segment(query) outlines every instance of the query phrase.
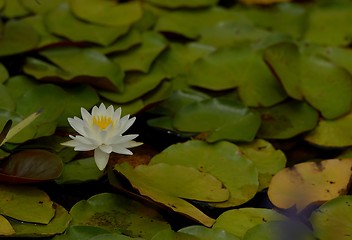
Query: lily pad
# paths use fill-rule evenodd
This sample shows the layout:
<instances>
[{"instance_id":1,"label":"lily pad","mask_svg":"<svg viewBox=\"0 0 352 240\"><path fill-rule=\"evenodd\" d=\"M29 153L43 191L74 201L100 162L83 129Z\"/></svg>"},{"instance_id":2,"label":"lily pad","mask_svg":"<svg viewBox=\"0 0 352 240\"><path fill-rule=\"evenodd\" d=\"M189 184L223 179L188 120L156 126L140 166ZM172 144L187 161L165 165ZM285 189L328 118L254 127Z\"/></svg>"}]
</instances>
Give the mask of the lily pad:
<instances>
[{"instance_id":1,"label":"lily pad","mask_svg":"<svg viewBox=\"0 0 352 240\"><path fill-rule=\"evenodd\" d=\"M352 107L352 95L350 94L352 90L352 79L350 74L346 70L331 62L321 57L309 53L309 51L304 52L292 43L281 43L268 48L265 52L265 59L278 77L289 96L299 100L305 100L321 112L324 117L328 119L333 119L341 116L349 112Z\"/></svg>"},{"instance_id":2,"label":"lily pad","mask_svg":"<svg viewBox=\"0 0 352 240\"><path fill-rule=\"evenodd\" d=\"M254 196L257 191L258 185L258 175L257 170L252 162L241 155L238 147L231 143L223 141L214 144L210 144L197 140L192 140L186 142L172 145L153 157L149 164L151 165L161 163L186 166L195 168L202 172L210 174L219 179L230 192L230 199L223 203L213 203L212 206L217 207L227 207L236 206L245 203Z\"/></svg>"},{"instance_id":3,"label":"lily pad","mask_svg":"<svg viewBox=\"0 0 352 240\"><path fill-rule=\"evenodd\" d=\"M1 170L0 181L3 177L3 174L9 175L11 182L36 182L55 179L61 175L63 169L63 165L60 157L48 151L37 149L33 149L31 150L26 150L16 153L12 154L8 159L1 162L0 169Z\"/></svg>"},{"instance_id":4,"label":"lily pad","mask_svg":"<svg viewBox=\"0 0 352 240\"><path fill-rule=\"evenodd\" d=\"M0 95L1 97L0 108L5 109L9 111L11 111L15 110L16 104L14 100L11 96L7 89L4 85L0 84Z\"/></svg>"},{"instance_id":5,"label":"lily pad","mask_svg":"<svg viewBox=\"0 0 352 240\"><path fill-rule=\"evenodd\" d=\"M30 26L20 21L10 20L5 24L2 35L0 39L0 56L5 56L25 52L33 49L40 43L40 38L36 31ZM7 2L16 2L11 0L10 0Z\"/></svg>"},{"instance_id":6,"label":"lily pad","mask_svg":"<svg viewBox=\"0 0 352 240\"><path fill-rule=\"evenodd\" d=\"M6 236L13 235L15 232L11 225L6 218L1 215L0 216L0 236Z\"/></svg>"},{"instance_id":7,"label":"lily pad","mask_svg":"<svg viewBox=\"0 0 352 240\"><path fill-rule=\"evenodd\" d=\"M25 93L32 88L38 85L39 83L33 79L27 76L23 75L18 75L10 78L6 81L4 85L6 86L8 92L11 94L12 98L16 100L16 101Z\"/></svg>"},{"instance_id":8,"label":"lily pad","mask_svg":"<svg viewBox=\"0 0 352 240\"><path fill-rule=\"evenodd\" d=\"M193 236L189 234L178 232L174 232L174 231L170 229L167 229L159 232L154 236L153 236L151 240L188 240L200 240L200 238Z\"/></svg>"},{"instance_id":9,"label":"lily pad","mask_svg":"<svg viewBox=\"0 0 352 240\"><path fill-rule=\"evenodd\" d=\"M19 0L21 4L22 5L27 9L32 12L39 15L47 12L63 2L68 1L66 0L52 0L48 1L42 0L31 1L23 0Z\"/></svg>"},{"instance_id":10,"label":"lily pad","mask_svg":"<svg viewBox=\"0 0 352 240\"><path fill-rule=\"evenodd\" d=\"M260 112L262 124L256 137L271 139L288 139L315 128L317 124L319 115L317 111L309 105L304 102L294 101L291 100L269 108L258 109Z\"/></svg>"},{"instance_id":11,"label":"lily pad","mask_svg":"<svg viewBox=\"0 0 352 240\"><path fill-rule=\"evenodd\" d=\"M318 145L326 147L346 147L352 145L352 135L350 130L352 125L351 126L352 113L334 120L327 120L321 119L319 122L317 127L307 135L304 139L309 142Z\"/></svg>"},{"instance_id":12,"label":"lily pad","mask_svg":"<svg viewBox=\"0 0 352 240\"><path fill-rule=\"evenodd\" d=\"M112 61L116 63L121 67L123 71L133 71L131 70L140 71L146 73L148 72L151 65L157 56L166 48L167 44L167 40L160 34L149 31L151 32L146 32L142 34L142 40L141 45L129 50L125 52L118 53L111 57Z\"/></svg>"},{"instance_id":13,"label":"lily pad","mask_svg":"<svg viewBox=\"0 0 352 240\"><path fill-rule=\"evenodd\" d=\"M73 219L71 225L72 226L93 226L102 228L111 232L117 232L133 237L142 237L150 240L156 233L164 229L169 229L170 227L155 210L148 208L137 202L117 194L104 193L93 196L87 200L83 200L74 205L70 212Z\"/></svg>"},{"instance_id":14,"label":"lily pad","mask_svg":"<svg viewBox=\"0 0 352 240\"><path fill-rule=\"evenodd\" d=\"M306 162L294 165L293 167L284 169L279 172L273 177L268 190L268 195L270 200L276 207L286 209L296 206L298 213L311 204L318 203L323 203L339 196L347 193L350 181L352 163L352 159L331 159L318 162Z\"/></svg>"},{"instance_id":15,"label":"lily pad","mask_svg":"<svg viewBox=\"0 0 352 240\"><path fill-rule=\"evenodd\" d=\"M22 4L20 0L5 0L4 8L1 13L1 15L5 17L10 18L22 17L30 14L30 13Z\"/></svg>"},{"instance_id":16,"label":"lily pad","mask_svg":"<svg viewBox=\"0 0 352 240\"><path fill-rule=\"evenodd\" d=\"M177 231L183 233L184 233L198 237L203 240L215 240L213 239L222 240L240 240L239 238L232 234L227 232L223 229L211 228L204 227L204 226L195 225L193 226L188 226Z\"/></svg>"},{"instance_id":17,"label":"lily pad","mask_svg":"<svg viewBox=\"0 0 352 240\"><path fill-rule=\"evenodd\" d=\"M0 214L22 221L30 222L35 223L48 224L55 215L55 210L53 204L48 195L44 192L34 187L28 186L16 185L12 185L4 184L0 183Z\"/></svg>"},{"instance_id":18,"label":"lily pad","mask_svg":"<svg viewBox=\"0 0 352 240\"><path fill-rule=\"evenodd\" d=\"M253 227L262 223L272 221L284 220L287 218L282 215L271 209L257 208L241 208L239 209L235 209L227 211L223 213L217 218L213 228L218 229L223 229L228 232L233 234L241 239L242 239L247 231Z\"/></svg>"},{"instance_id":19,"label":"lily pad","mask_svg":"<svg viewBox=\"0 0 352 240\"><path fill-rule=\"evenodd\" d=\"M258 170L259 187L258 191L262 190L268 187L270 183L272 177L281 169L285 168L286 164L286 159L285 155L281 150L277 150L268 142L261 139L257 139L252 142L247 144L243 144L239 145L240 150L244 153L245 156L253 162Z\"/></svg>"},{"instance_id":20,"label":"lily pad","mask_svg":"<svg viewBox=\"0 0 352 240\"><path fill-rule=\"evenodd\" d=\"M71 12L70 7L68 3L63 3L59 5L45 16L46 24L49 31L54 34L65 37L73 41L86 41L95 43L100 44L106 46L110 44L120 36L121 36L128 32L129 26L114 27L101 25L97 25L80 20L75 17Z\"/></svg>"},{"instance_id":21,"label":"lily pad","mask_svg":"<svg viewBox=\"0 0 352 240\"><path fill-rule=\"evenodd\" d=\"M172 8L180 8L185 7L192 8L203 7L214 6L219 1L217 0L196 0L192 1L182 0L148 0L146 1L161 7Z\"/></svg>"},{"instance_id":22,"label":"lily pad","mask_svg":"<svg viewBox=\"0 0 352 240\"><path fill-rule=\"evenodd\" d=\"M163 163L154 164L149 166L145 165L140 165L133 169L128 163L115 166L115 170L124 175L130 182L133 187L136 188L141 195L146 196L157 202L162 204L176 212L183 214L207 226L211 226L214 220L183 199L189 199L210 202L222 202L227 200L229 196L229 191L225 188L222 187L222 183L213 176L207 173L203 173L192 167L179 166L175 166Z\"/></svg>"},{"instance_id":23,"label":"lily pad","mask_svg":"<svg viewBox=\"0 0 352 240\"><path fill-rule=\"evenodd\" d=\"M139 20L142 16L142 10L141 3L137 1L125 2L117 2L106 0L103 1L99 0L71 0L70 2L72 11L74 15L81 19L86 21L109 26L129 26L133 23Z\"/></svg>"},{"instance_id":24,"label":"lily pad","mask_svg":"<svg viewBox=\"0 0 352 240\"><path fill-rule=\"evenodd\" d=\"M214 142L220 140L243 141L252 141L254 138L258 130L261 123L259 114L250 110L240 102L234 99L220 98L213 98L189 104L183 107L175 114L174 118L173 125L177 130L185 132L204 133L208 142Z\"/></svg>"},{"instance_id":25,"label":"lily pad","mask_svg":"<svg viewBox=\"0 0 352 240\"><path fill-rule=\"evenodd\" d=\"M10 222L15 231L16 232L14 236L19 237L30 237L34 238L43 237L53 236L54 235L63 233L68 226L71 220L71 216L68 213L65 208L57 204L54 204L55 211L55 215L53 219L47 224L37 224L14 220L10 220ZM28 209L24 210L28 212ZM31 209L30 205L28 208Z\"/></svg>"},{"instance_id":26,"label":"lily pad","mask_svg":"<svg viewBox=\"0 0 352 240\"><path fill-rule=\"evenodd\" d=\"M342 196L334 199L324 204L319 208L312 213L310 220L312 224L314 235L319 239L323 240L327 240L338 239L345 240L349 239L352 234L351 226L352 222L352 196Z\"/></svg>"},{"instance_id":27,"label":"lily pad","mask_svg":"<svg viewBox=\"0 0 352 240\"><path fill-rule=\"evenodd\" d=\"M0 64L0 83L2 83L6 81L9 77L9 74L5 66L1 63Z\"/></svg>"}]
</instances>

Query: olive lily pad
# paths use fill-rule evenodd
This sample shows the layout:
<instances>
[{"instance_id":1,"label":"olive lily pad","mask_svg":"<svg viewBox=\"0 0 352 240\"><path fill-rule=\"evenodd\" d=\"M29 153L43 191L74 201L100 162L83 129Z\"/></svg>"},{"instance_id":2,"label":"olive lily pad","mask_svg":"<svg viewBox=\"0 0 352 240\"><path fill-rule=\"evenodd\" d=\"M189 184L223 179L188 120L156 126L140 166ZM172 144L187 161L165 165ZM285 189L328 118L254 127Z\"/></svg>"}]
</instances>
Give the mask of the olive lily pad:
<instances>
[{"instance_id":1,"label":"olive lily pad","mask_svg":"<svg viewBox=\"0 0 352 240\"><path fill-rule=\"evenodd\" d=\"M247 144L243 144L239 145L240 149L244 154L249 159L253 162L258 170L259 177L259 187L258 191L268 187L270 183L272 177L281 169L285 168L286 164L286 159L285 155L281 150L277 150L268 142L261 139L257 139L252 142Z\"/></svg>"},{"instance_id":2,"label":"olive lily pad","mask_svg":"<svg viewBox=\"0 0 352 240\"><path fill-rule=\"evenodd\" d=\"M317 127L307 135L304 139L309 142L318 145L328 147L342 147L351 146L352 144L351 126L352 113L334 120L327 120L321 119L319 122Z\"/></svg>"},{"instance_id":3,"label":"olive lily pad","mask_svg":"<svg viewBox=\"0 0 352 240\"><path fill-rule=\"evenodd\" d=\"M151 240L188 240L200 240L200 238L193 236L192 235L180 232L174 232L174 231L170 229L166 229L157 233L155 236L153 236Z\"/></svg>"},{"instance_id":4,"label":"olive lily pad","mask_svg":"<svg viewBox=\"0 0 352 240\"><path fill-rule=\"evenodd\" d=\"M309 105L304 102L294 101L291 100L269 108L262 108L257 110L260 112L262 124L256 137L271 139L287 139L308 131L314 129L317 124L319 115L317 111Z\"/></svg>"},{"instance_id":5,"label":"olive lily pad","mask_svg":"<svg viewBox=\"0 0 352 240\"><path fill-rule=\"evenodd\" d=\"M228 232L233 234L238 237L242 239L247 231L253 227L259 224L266 222L273 221L284 220L287 218L282 215L271 209L257 208L242 208L238 209L235 209L227 211L223 213L217 218L213 228L217 228L226 230Z\"/></svg>"},{"instance_id":6,"label":"olive lily pad","mask_svg":"<svg viewBox=\"0 0 352 240\"><path fill-rule=\"evenodd\" d=\"M7 70L3 64L1 62L0 64L0 83L2 83L9 78L9 74Z\"/></svg>"},{"instance_id":7,"label":"olive lily pad","mask_svg":"<svg viewBox=\"0 0 352 240\"><path fill-rule=\"evenodd\" d=\"M17 100L16 101L26 92L32 88L38 85L39 83L33 79L27 76L23 75L18 75L10 78L6 81L4 85L6 86L7 90L11 95L13 99Z\"/></svg>"},{"instance_id":8,"label":"olive lily pad","mask_svg":"<svg viewBox=\"0 0 352 240\"><path fill-rule=\"evenodd\" d=\"M11 225L6 218L1 215L0 216L0 236L6 236L13 235L15 232Z\"/></svg>"},{"instance_id":9,"label":"olive lily pad","mask_svg":"<svg viewBox=\"0 0 352 240\"><path fill-rule=\"evenodd\" d=\"M27 9L32 12L38 14L38 15L43 14L54 8L61 3L66 1L68 0L53 0L47 1L43 0L31 1L23 0L19 0L22 5Z\"/></svg>"},{"instance_id":10,"label":"olive lily pad","mask_svg":"<svg viewBox=\"0 0 352 240\"><path fill-rule=\"evenodd\" d=\"M329 201L324 204L319 208L312 213L310 220L312 224L314 235L319 239L323 240L327 240L338 239L345 240L349 239L352 234L351 226L352 222L352 207L352 196L342 196Z\"/></svg>"},{"instance_id":11,"label":"olive lily pad","mask_svg":"<svg viewBox=\"0 0 352 240\"><path fill-rule=\"evenodd\" d=\"M35 223L48 224L55 215L55 210L53 206L53 202L50 200L48 195L44 192L34 187L17 185L0 184L0 214L22 221L30 222Z\"/></svg>"},{"instance_id":12,"label":"olive lily pad","mask_svg":"<svg viewBox=\"0 0 352 240\"><path fill-rule=\"evenodd\" d=\"M0 84L0 95L1 97L0 108L5 109L9 111L14 111L16 106L16 104L14 100L11 96L7 89L4 85Z\"/></svg>"},{"instance_id":13,"label":"olive lily pad","mask_svg":"<svg viewBox=\"0 0 352 240\"><path fill-rule=\"evenodd\" d=\"M47 28L51 33L68 38L72 41L86 41L95 43L100 44L105 46L110 44L120 36L121 36L128 32L130 26L113 27L101 25L97 25L90 23L85 22L76 18L71 12L68 3L62 3L53 10L48 13L45 18Z\"/></svg>"},{"instance_id":14,"label":"olive lily pad","mask_svg":"<svg viewBox=\"0 0 352 240\"><path fill-rule=\"evenodd\" d=\"M142 34L142 40L141 45L137 46L134 48L121 53L116 54L111 57L112 61L116 63L125 71L132 71L130 70L141 71L147 73L151 65L157 56L165 49L167 45L167 41L161 34L149 31L151 32L146 32Z\"/></svg>"},{"instance_id":15,"label":"olive lily pad","mask_svg":"<svg viewBox=\"0 0 352 240\"><path fill-rule=\"evenodd\" d=\"M195 225L193 226L188 226L177 231L179 232L189 234L198 237L203 240L211 240L215 239L220 240L240 240L239 238L232 234L227 232L223 229L211 228L204 227L204 226Z\"/></svg>"},{"instance_id":16,"label":"olive lily pad","mask_svg":"<svg viewBox=\"0 0 352 240\"><path fill-rule=\"evenodd\" d=\"M226 188L222 188L222 183L213 176L209 174L201 172L195 168L183 166L175 166L163 163L154 164L148 166L144 165L140 165L133 169L128 163L115 166L115 170L124 175L130 182L132 186L138 190L141 195L146 196L157 202L166 206L176 212L187 215L189 217L207 226L211 226L213 224L214 220L186 201L182 198L210 202L222 202L227 200L229 196L229 192Z\"/></svg>"},{"instance_id":17,"label":"olive lily pad","mask_svg":"<svg viewBox=\"0 0 352 240\"><path fill-rule=\"evenodd\" d=\"M196 0L192 1L182 0L147 0L147 2L149 2L158 6L169 8L178 8L187 7L191 8L204 7L211 6L215 5L218 1L219 0Z\"/></svg>"},{"instance_id":18,"label":"olive lily pad","mask_svg":"<svg viewBox=\"0 0 352 240\"><path fill-rule=\"evenodd\" d=\"M214 98L192 103L183 107L178 111L176 113L174 117L173 125L177 130L185 132L201 133L205 133L207 141L212 142L220 140L245 141L252 141L254 138L261 124L259 114L250 110L237 100L222 98Z\"/></svg>"},{"instance_id":19,"label":"olive lily pad","mask_svg":"<svg viewBox=\"0 0 352 240\"><path fill-rule=\"evenodd\" d=\"M319 162L306 162L297 164L290 168L286 168L280 171L273 177L268 190L268 195L271 202L279 208L287 209L295 206L298 212L299 212L311 204L318 203L322 203L347 193L350 181L352 163L352 159L332 159Z\"/></svg>"},{"instance_id":20,"label":"olive lily pad","mask_svg":"<svg viewBox=\"0 0 352 240\"><path fill-rule=\"evenodd\" d=\"M202 172L208 173L219 179L230 192L230 198L228 201L221 203L213 203L212 206L217 207L227 207L236 206L245 203L254 196L257 191L258 185L258 175L257 170L252 162L246 158L242 156L238 147L231 143L223 141L214 144L210 144L197 140L192 140L186 142L172 145L153 157L150 162L149 165L163 163L193 167Z\"/></svg>"},{"instance_id":21,"label":"olive lily pad","mask_svg":"<svg viewBox=\"0 0 352 240\"><path fill-rule=\"evenodd\" d=\"M138 20L142 17L142 10L141 3L137 1L125 2L122 3L105 0L104 1L96 0L71 0L70 3L73 14L85 21L96 23L109 26L129 26Z\"/></svg>"},{"instance_id":22,"label":"olive lily pad","mask_svg":"<svg viewBox=\"0 0 352 240\"><path fill-rule=\"evenodd\" d=\"M16 54L34 49L40 42L40 38L36 31L30 26L20 21L10 20L5 24L2 35L0 39L0 56L4 56L9 55ZM12 3L12 0L8 1Z\"/></svg>"},{"instance_id":23,"label":"olive lily pad","mask_svg":"<svg viewBox=\"0 0 352 240\"><path fill-rule=\"evenodd\" d=\"M30 13L22 4L20 0L5 0L4 8L1 13L1 15L5 17L10 18L22 17L30 14Z\"/></svg>"},{"instance_id":24,"label":"olive lily pad","mask_svg":"<svg viewBox=\"0 0 352 240\"><path fill-rule=\"evenodd\" d=\"M72 221L71 226L95 226L109 231L110 232L117 232L133 237L142 237L150 240L156 233L164 229L169 229L170 227L155 210L148 208L137 202L117 194L104 193L93 196L87 200L83 200L74 205L70 211L73 220Z\"/></svg>"}]
</instances>

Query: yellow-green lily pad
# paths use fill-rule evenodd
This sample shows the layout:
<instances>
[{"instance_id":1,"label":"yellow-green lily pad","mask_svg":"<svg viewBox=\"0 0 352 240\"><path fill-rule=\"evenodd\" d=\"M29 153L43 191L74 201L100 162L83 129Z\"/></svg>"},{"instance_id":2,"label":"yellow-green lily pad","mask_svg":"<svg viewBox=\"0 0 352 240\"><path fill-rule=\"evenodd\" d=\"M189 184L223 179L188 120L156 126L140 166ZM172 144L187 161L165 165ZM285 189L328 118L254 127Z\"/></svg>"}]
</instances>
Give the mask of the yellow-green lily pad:
<instances>
[{"instance_id":1,"label":"yellow-green lily pad","mask_svg":"<svg viewBox=\"0 0 352 240\"><path fill-rule=\"evenodd\" d=\"M216 203L210 204L215 207L230 207L239 205L245 203L256 194L258 187L258 173L256 168L253 163L242 155L239 148L234 144L224 141L211 144L197 140L191 140L184 143L180 143L172 145L153 157L149 164L168 163L166 164L179 165L193 167L202 172L208 173L219 179L230 192L230 198L228 201L221 203Z\"/></svg>"},{"instance_id":2,"label":"yellow-green lily pad","mask_svg":"<svg viewBox=\"0 0 352 240\"><path fill-rule=\"evenodd\" d=\"M9 236L14 234L15 232L8 220L4 217L5 216L0 215L0 236Z\"/></svg>"},{"instance_id":3,"label":"yellow-green lily pad","mask_svg":"<svg viewBox=\"0 0 352 240\"><path fill-rule=\"evenodd\" d=\"M187 7L189 8L206 7L215 5L218 1L219 0L195 0L191 1L185 0L148 0L146 1L161 7L172 8L178 8Z\"/></svg>"},{"instance_id":4,"label":"yellow-green lily pad","mask_svg":"<svg viewBox=\"0 0 352 240\"><path fill-rule=\"evenodd\" d=\"M220 240L240 240L238 237L222 229L214 228L209 228L202 226L198 225L194 225L192 226L188 226L177 231L183 233L184 233L195 236L202 240L215 240L213 239Z\"/></svg>"},{"instance_id":5,"label":"yellow-green lily pad","mask_svg":"<svg viewBox=\"0 0 352 240\"><path fill-rule=\"evenodd\" d=\"M0 64L0 83L2 83L9 78L9 74L5 66L1 63Z\"/></svg>"}]
</instances>

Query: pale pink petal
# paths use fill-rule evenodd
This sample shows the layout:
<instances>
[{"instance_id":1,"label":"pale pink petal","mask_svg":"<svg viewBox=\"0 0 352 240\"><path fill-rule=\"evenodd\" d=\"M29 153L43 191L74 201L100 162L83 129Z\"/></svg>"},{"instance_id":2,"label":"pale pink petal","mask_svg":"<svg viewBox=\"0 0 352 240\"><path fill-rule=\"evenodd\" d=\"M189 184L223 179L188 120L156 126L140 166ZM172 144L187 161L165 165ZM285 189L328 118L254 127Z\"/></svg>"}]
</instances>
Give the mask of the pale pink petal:
<instances>
[{"instance_id":1,"label":"pale pink petal","mask_svg":"<svg viewBox=\"0 0 352 240\"><path fill-rule=\"evenodd\" d=\"M106 166L109 160L109 154L104 152L98 148L94 150L94 156L97 167L102 171Z\"/></svg>"}]
</instances>

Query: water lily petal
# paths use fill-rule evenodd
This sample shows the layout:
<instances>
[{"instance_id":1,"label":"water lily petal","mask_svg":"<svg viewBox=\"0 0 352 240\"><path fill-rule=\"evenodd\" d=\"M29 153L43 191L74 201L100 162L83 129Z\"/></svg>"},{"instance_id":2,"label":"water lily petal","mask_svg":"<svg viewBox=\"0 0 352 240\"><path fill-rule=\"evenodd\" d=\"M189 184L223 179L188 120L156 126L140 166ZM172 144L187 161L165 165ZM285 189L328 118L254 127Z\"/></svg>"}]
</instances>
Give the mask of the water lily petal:
<instances>
[{"instance_id":1,"label":"water lily petal","mask_svg":"<svg viewBox=\"0 0 352 240\"><path fill-rule=\"evenodd\" d=\"M99 146L100 150L101 150L106 153L110 154L112 151L112 147L109 145L101 145Z\"/></svg>"},{"instance_id":2,"label":"water lily petal","mask_svg":"<svg viewBox=\"0 0 352 240\"><path fill-rule=\"evenodd\" d=\"M78 142L74 140L71 140L61 143L61 145L72 147L76 147L78 144Z\"/></svg>"},{"instance_id":3,"label":"water lily petal","mask_svg":"<svg viewBox=\"0 0 352 240\"><path fill-rule=\"evenodd\" d=\"M92 119L92 117L90 113L84 108L81 108L81 113L83 121L85 121L87 123L91 123Z\"/></svg>"},{"instance_id":4,"label":"water lily petal","mask_svg":"<svg viewBox=\"0 0 352 240\"><path fill-rule=\"evenodd\" d=\"M115 144L113 145L124 143L132 140L136 138L137 136L138 138L138 134L129 134L131 135L120 136L122 135L117 135L110 139L109 140L107 143L108 144Z\"/></svg>"},{"instance_id":5,"label":"water lily petal","mask_svg":"<svg viewBox=\"0 0 352 240\"><path fill-rule=\"evenodd\" d=\"M142 142L130 141L129 142L121 143L120 145L126 148L131 148L139 146L143 144Z\"/></svg>"},{"instance_id":6,"label":"water lily petal","mask_svg":"<svg viewBox=\"0 0 352 240\"><path fill-rule=\"evenodd\" d=\"M83 120L79 118L75 117L72 119L73 118L68 118L68 121L72 128L78 132L78 133L82 135L86 135L86 132L83 127L84 127Z\"/></svg>"},{"instance_id":7,"label":"water lily petal","mask_svg":"<svg viewBox=\"0 0 352 240\"><path fill-rule=\"evenodd\" d=\"M96 145L91 145L83 144L79 144L81 145L77 145L74 149L76 151L88 151L96 149Z\"/></svg>"},{"instance_id":8,"label":"water lily petal","mask_svg":"<svg viewBox=\"0 0 352 240\"><path fill-rule=\"evenodd\" d=\"M99 148L96 148L94 152L94 156L96 164L99 169L100 170L102 171L106 166L108 162L109 158L109 154L104 152Z\"/></svg>"},{"instance_id":9,"label":"water lily petal","mask_svg":"<svg viewBox=\"0 0 352 240\"><path fill-rule=\"evenodd\" d=\"M120 146L122 145L115 144L117 145L111 145L113 150L113 152L121 154L130 155L134 154L129 150L127 148Z\"/></svg>"},{"instance_id":10,"label":"water lily petal","mask_svg":"<svg viewBox=\"0 0 352 240\"><path fill-rule=\"evenodd\" d=\"M120 122L121 114L122 111L120 106L118 109L116 109L113 115L113 119L115 120L115 125L119 120Z\"/></svg>"}]
</instances>

